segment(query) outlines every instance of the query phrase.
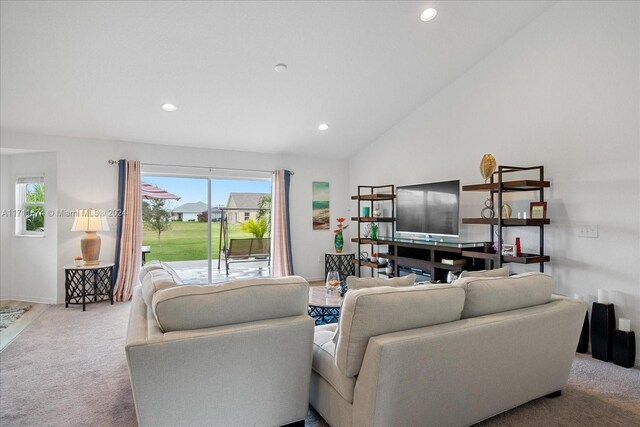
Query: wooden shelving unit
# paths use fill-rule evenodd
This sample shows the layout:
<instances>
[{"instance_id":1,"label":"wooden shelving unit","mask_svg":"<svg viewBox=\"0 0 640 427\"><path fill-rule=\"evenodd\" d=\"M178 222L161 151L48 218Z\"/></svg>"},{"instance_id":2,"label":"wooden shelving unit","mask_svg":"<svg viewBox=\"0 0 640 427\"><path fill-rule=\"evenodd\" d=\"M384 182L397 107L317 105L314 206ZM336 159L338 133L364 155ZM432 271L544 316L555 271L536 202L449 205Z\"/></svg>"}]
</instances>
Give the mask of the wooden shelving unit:
<instances>
[{"instance_id":1,"label":"wooden shelving unit","mask_svg":"<svg viewBox=\"0 0 640 427\"><path fill-rule=\"evenodd\" d=\"M499 267L504 263L540 264L540 272L544 271L544 263L550 261L550 257L544 254L544 226L550 224L550 218L534 219L502 218L503 195L509 192L538 191L538 201L544 201L544 189L550 187L550 182L544 179L544 166L529 167L499 166L497 171L492 175L490 183L466 185L462 186L462 191L471 191L490 192L496 214L496 218L462 218L462 224L469 224L490 225L490 240L494 241L494 235L498 244L497 254L484 253L479 250L462 250L462 256L487 260L491 263L491 267ZM519 256L501 256L503 231L504 227L537 227L539 231L539 254L534 254L523 253ZM537 171L538 177L534 179L505 180L506 173Z\"/></svg>"},{"instance_id":2,"label":"wooden shelving unit","mask_svg":"<svg viewBox=\"0 0 640 427\"><path fill-rule=\"evenodd\" d=\"M384 185L380 186L358 186L358 194L350 198L357 201L357 214L362 215L362 206L368 206L372 216L365 217L359 216L351 217L351 221L356 223L357 229L357 237L350 240L357 244L356 258L352 261L357 267L356 275L361 276L361 267L366 267L371 268L371 276L375 276L376 270L387 267L386 265L368 261L360 260L360 254L364 245L370 250L368 252L370 256L374 252L374 246L382 244L380 240L375 240L368 238L363 238L362 233L361 224L372 223L386 223L391 224L391 235L395 234L395 228L392 224L396 221L395 214L395 185ZM374 203L386 204L386 208L390 205L390 216L373 217L373 212L375 207Z\"/></svg>"}]
</instances>

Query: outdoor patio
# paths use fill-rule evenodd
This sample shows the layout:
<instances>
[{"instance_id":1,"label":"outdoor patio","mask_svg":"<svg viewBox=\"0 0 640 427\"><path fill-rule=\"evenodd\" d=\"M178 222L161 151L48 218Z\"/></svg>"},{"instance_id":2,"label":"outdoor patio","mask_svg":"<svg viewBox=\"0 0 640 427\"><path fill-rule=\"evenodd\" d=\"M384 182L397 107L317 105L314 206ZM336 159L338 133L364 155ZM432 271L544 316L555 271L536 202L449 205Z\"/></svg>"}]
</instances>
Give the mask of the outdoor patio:
<instances>
[{"instance_id":1,"label":"outdoor patio","mask_svg":"<svg viewBox=\"0 0 640 427\"><path fill-rule=\"evenodd\" d=\"M261 260L230 264L229 273L227 277L224 261L220 262L220 270L218 270L218 259L212 260L212 278L210 283L219 283L231 280L243 279L259 277L270 277L270 270L267 261ZM173 268L185 284L205 284L209 283L208 276L208 260L194 260L192 261L176 261L166 262L166 264Z\"/></svg>"}]
</instances>

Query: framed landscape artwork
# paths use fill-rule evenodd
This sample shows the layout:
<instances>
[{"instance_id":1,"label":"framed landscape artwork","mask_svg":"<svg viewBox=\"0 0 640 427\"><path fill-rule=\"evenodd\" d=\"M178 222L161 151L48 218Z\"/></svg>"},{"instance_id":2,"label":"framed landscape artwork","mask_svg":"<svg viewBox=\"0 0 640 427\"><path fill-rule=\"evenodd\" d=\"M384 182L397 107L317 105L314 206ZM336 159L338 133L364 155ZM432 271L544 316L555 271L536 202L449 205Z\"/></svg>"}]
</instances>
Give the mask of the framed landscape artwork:
<instances>
[{"instance_id":1,"label":"framed landscape artwork","mask_svg":"<svg viewBox=\"0 0 640 427\"><path fill-rule=\"evenodd\" d=\"M330 228L329 207L329 182L312 182L312 201L313 223L313 230L324 230Z\"/></svg>"}]
</instances>

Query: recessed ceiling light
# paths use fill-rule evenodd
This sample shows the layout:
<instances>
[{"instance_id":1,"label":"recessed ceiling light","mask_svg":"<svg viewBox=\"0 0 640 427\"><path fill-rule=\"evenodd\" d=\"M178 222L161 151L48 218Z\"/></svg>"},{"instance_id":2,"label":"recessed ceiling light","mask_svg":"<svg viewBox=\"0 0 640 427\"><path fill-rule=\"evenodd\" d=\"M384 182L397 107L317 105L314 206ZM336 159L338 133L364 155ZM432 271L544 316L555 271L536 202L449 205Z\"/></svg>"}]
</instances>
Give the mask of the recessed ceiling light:
<instances>
[{"instance_id":1,"label":"recessed ceiling light","mask_svg":"<svg viewBox=\"0 0 640 427\"><path fill-rule=\"evenodd\" d=\"M167 112L173 112L177 110L177 108L174 104L166 103L161 106L162 110L166 111Z\"/></svg>"},{"instance_id":2,"label":"recessed ceiling light","mask_svg":"<svg viewBox=\"0 0 640 427\"><path fill-rule=\"evenodd\" d=\"M327 130L329 128L328 124L324 123L323 123L318 126L318 130L323 131Z\"/></svg>"},{"instance_id":3,"label":"recessed ceiling light","mask_svg":"<svg viewBox=\"0 0 640 427\"><path fill-rule=\"evenodd\" d=\"M277 64L274 68L275 71L279 73L286 72L287 70L287 65L285 64L279 63L281 64Z\"/></svg>"},{"instance_id":4,"label":"recessed ceiling light","mask_svg":"<svg viewBox=\"0 0 640 427\"><path fill-rule=\"evenodd\" d=\"M433 20L436 16L438 12L435 8L427 8L421 13L420 18L422 21L427 22Z\"/></svg>"}]
</instances>

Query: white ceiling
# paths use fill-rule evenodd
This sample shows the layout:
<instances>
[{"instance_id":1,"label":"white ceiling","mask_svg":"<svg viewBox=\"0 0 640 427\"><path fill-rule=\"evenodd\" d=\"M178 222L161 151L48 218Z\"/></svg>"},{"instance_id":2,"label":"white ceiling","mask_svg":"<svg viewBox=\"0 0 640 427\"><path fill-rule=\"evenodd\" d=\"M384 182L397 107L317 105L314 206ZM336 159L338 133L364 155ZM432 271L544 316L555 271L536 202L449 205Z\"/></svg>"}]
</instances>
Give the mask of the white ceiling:
<instances>
[{"instance_id":1,"label":"white ceiling","mask_svg":"<svg viewBox=\"0 0 640 427\"><path fill-rule=\"evenodd\" d=\"M536 1L296 2L1 2L1 125L4 129L48 134L261 152L347 157L378 137L555 3ZM440 14L429 24L419 21L420 11L434 4ZM177 104L178 112L166 113L159 108L165 101ZM276 73L273 67L280 62L289 65L287 73ZM316 126L327 121L330 130L321 133Z\"/></svg>"}]
</instances>

